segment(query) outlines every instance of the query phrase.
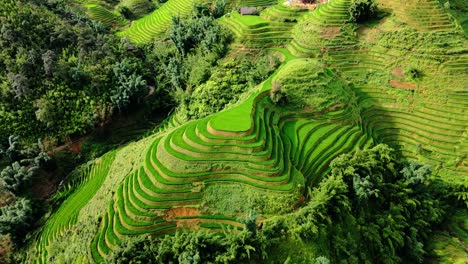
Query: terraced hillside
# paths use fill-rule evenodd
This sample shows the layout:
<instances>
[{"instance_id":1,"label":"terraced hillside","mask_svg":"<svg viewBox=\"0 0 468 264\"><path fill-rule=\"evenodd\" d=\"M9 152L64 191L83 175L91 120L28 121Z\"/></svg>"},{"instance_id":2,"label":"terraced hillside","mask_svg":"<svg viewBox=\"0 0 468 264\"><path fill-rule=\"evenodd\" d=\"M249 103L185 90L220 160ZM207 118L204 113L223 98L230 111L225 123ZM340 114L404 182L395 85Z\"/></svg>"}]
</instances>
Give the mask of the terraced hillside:
<instances>
[{"instance_id":1,"label":"terraced hillside","mask_svg":"<svg viewBox=\"0 0 468 264\"><path fill-rule=\"evenodd\" d=\"M110 11L104 7L99 4L92 3L88 3L83 5L88 9L88 13L91 18L95 20L99 21L106 25L111 26L122 26L128 23L129 22L125 19L119 14L115 12Z\"/></svg>"},{"instance_id":2,"label":"terraced hillside","mask_svg":"<svg viewBox=\"0 0 468 264\"><path fill-rule=\"evenodd\" d=\"M304 13L304 11L299 9L292 9L280 4L264 10L260 16L241 15L237 12L233 12L229 15L222 18L220 21L234 33L239 43L248 48L277 47L282 47L292 39L291 30L297 21Z\"/></svg>"},{"instance_id":3,"label":"terraced hillside","mask_svg":"<svg viewBox=\"0 0 468 264\"><path fill-rule=\"evenodd\" d=\"M322 52L329 50L338 49L345 47L353 47L357 44L352 34L350 34L350 29L346 27L349 20L348 10L351 0L335 0L318 6L315 10L308 14L293 30L293 41L288 45L288 49L295 55L303 57L317 56Z\"/></svg>"},{"instance_id":4,"label":"terraced hillside","mask_svg":"<svg viewBox=\"0 0 468 264\"><path fill-rule=\"evenodd\" d=\"M100 262L127 237L146 233L163 234L181 229L199 228L220 231L224 228L242 228L243 226L238 217L248 212L227 214L215 209L200 206L208 195L205 191L216 185L235 184L257 189L257 192L273 195L291 196L283 208L290 208L299 198L300 190L305 186L317 181L329 171L328 164L337 155L359 147L367 147L372 143L372 139L366 135L352 122L351 111L346 111L344 105L334 107L332 111L321 115L311 112L288 111L272 104L268 96L272 81L283 73L281 68L261 86L255 94L238 106L200 120L193 121L154 136L146 140L149 144L144 146L144 163L135 165L133 170L122 178L100 221L98 230L90 245L90 255L95 262ZM43 245L37 247L39 263L47 263L47 255ZM290 61L293 57L284 50L286 56ZM44 232L40 237L47 237Z\"/></svg>"},{"instance_id":5,"label":"terraced hillside","mask_svg":"<svg viewBox=\"0 0 468 264\"><path fill-rule=\"evenodd\" d=\"M128 36L133 41L137 43L147 42L165 32L169 27L171 25L173 16L187 16L191 11L195 0L169 0L158 9L146 16L133 22L130 27L118 33L119 36Z\"/></svg>"},{"instance_id":6,"label":"terraced hillside","mask_svg":"<svg viewBox=\"0 0 468 264\"><path fill-rule=\"evenodd\" d=\"M89 202L99 189L99 188L104 181L108 173L115 156L115 152L111 152L85 166L77 171L72 179L68 182L66 187L62 188L63 193L71 193L61 205L59 209L50 217L48 221L43 227L40 235L37 240L36 246L34 251L42 253L35 256L40 263L47 263L47 249L49 245L54 243L58 237L66 235L70 228L78 222L79 214L80 210ZM63 196L60 192L56 197Z\"/></svg>"},{"instance_id":7,"label":"terraced hillside","mask_svg":"<svg viewBox=\"0 0 468 264\"><path fill-rule=\"evenodd\" d=\"M274 5L278 3L278 1L274 0L229 0L231 1L227 1L230 6L238 6L257 7L270 6Z\"/></svg>"},{"instance_id":8,"label":"terraced hillside","mask_svg":"<svg viewBox=\"0 0 468 264\"><path fill-rule=\"evenodd\" d=\"M468 79L467 42L460 28L449 20L438 20L433 17L447 17L437 1L406 1L405 4L397 5L401 12L395 12L394 20L384 19L376 28L363 28L354 40L357 45L347 45L324 51L318 54L332 67L342 72L343 76L356 84L356 91L361 94L361 104L365 109L362 115L368 129L379 141L387 143L399 148L405 156L433 164L444 174L451 175L448 179L458 179L466 185L467 167L466 155L468 151L466 142L467 128L466 109L468 96L465 83ZM404 30L399 28L398 23L409 17L415 18L412 14L416 10L423 10L419 14L426 17L417 20L418 24L408 22ZM411 77L411 69L418 71L418 77ZM391 1L381 1L383 7L387 8ZM418 44L406 46L414 41Z\"/></svg>"},{"instance_id":9,"label":"terraced hillside","mask_svg":"<svg viewBox=\"0 0 468 264\"><path fill-rule=\"evenodd\" d=\"M357 26L350 23L348 11L350 0L333 0L309 12L276 5L263 11L260 16L243 16L234 12L220 19L221 23L234 32L237 38L234 48L271 49L284 59L282 65L243 102L210 116L185 123L179 121L176 113L150 136L102 158L107 168L91 174L108 175L103 179L84 183L57 211L46 224L29 256L30 263L49 263L62 253L49 254L47 246L54 239L65 245L75 238L65 237L85 222L90 235L84 238L82 249L89 253L85 258L101 264L127 238L145 234L161 235L181 230L236 231L244 226L240 218L247 214L238 201L215 195L215 188L239 188L247 194L252 190L263 198L271 197L281 204L282 210L291 210L302 198L305 188L314 186L330 171L329 164L338 155L381 142L394 146L406 157L431 164L443 179L468 187L468 114L468 93L466 86L468 79L468 43L462 32L435 0L397 2L382 0L379 5L393 14L373 23ZM279 85L287 92L298 86L316 81L331 86L325 81L331 78L343 84L340 94L330 94L337 102L322 109L302 105L296 108L273 103L269 95ZM170 0L159 9L120 33L139 43L147 41L165 31L175 10L187 14L192 4L190 0L176 1ZM328 68L322 72L314 67L293 71L305 62L324 63ZM89 203L76 209L69 216L71 200L82 198ZM258 210L263 220L275 215L278 210ZM233 210L221 210L219 204L226 204ZM323 98L311 92L309 100ZM64 245L63 254L74 255ZM413 16L414 10L421 10L418 17Z\"/></svg>"},{"instance_id":10,"label":"terraced hillside","mask_svg":"<svg viewBox=\"0 0 468 264\"><path fill-rule=\"evenodd\" d=\"M395 16L397 20L419 30L426 31L441 31L453 29L453 21L448 13L445 12L439 2L431 0L413 1L391 0L381 0L380 3L382 8L389 8Z\"/></svg>"}]
</instances>

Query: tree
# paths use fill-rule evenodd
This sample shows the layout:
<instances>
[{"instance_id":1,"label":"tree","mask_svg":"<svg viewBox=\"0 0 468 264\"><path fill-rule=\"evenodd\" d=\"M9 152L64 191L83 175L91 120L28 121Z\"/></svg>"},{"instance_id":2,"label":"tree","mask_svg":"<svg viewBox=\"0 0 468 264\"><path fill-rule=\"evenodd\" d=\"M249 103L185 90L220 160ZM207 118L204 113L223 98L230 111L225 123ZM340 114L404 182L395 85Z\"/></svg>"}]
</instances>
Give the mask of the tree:
<instances>
[{"instance_id":1,"label":"tree","mask_svg":"<svg viewBox=\"0 0 468 264\"><path fill-rule=\"evenodd\" d=\"M193 16L197 18L205 17L210 15L210 8L208 4L204 3L200 3L196 2L193 7Z\"/></svg>"},{"instance_id":2,"label":"tree","mask_svg":"<svg viewBox=\"0 0 468 264\"><path fill-rule=\"evenodd\" d=\"M405 183L409 184L410 185L415 185L423 183L427 177L431 175L432 171L431 170L431 166L429 165L425 165L417 163L419 162L414 161L410 161L401 171L402 174L405 179Z\"/></svg>"},{"instance_id":3,"label":"tree","mask_svg":"<svg viewBox=\"0 0 468 264\"><path fill-rule=\"evenodd\" d=\"M4 149L0 148L0 156L2 155L6 156L9 160L11 162L15 161L19 154L19 148L18 150L19 144L19 138L18 136L10 135L8 138L8 148Z\"/></svg>"},{"instance_id":4,"label":"tree","mask_svg":"<svg viewBox=\"0 0 468 264\"><path fill-rule=\"evenodd\" d=\"M330 264L330 260L327 258L323 256L319 256L321 257L317 257L315 260L315 264Z\"/></svg>"},{"instance_id":5,"label":"tree","mask_svg":"<svg viewBox=\"0 0 468 264\"><path fill-rule=\"evenodd\" d=\"M120 76L119 79L120 84L113 90L113 94L111 96L111 100L114 105L118 107L119 111L120 111L129 105L132 100L136 100L138 101L145 95L147 91L147 87L146 82L142 77L134 73L129 76Z\"/></svg>"},{"instance_id":6,"label":"tree","mask_svg":"<svg viewBox=\"0 0 468 264\"><path fill-rule=\"evenodd\" d=\"M364 22L371 19L375 18L377 14L377 6L373 0L353 0L350 5L348 10L350 17L351 22L358 22L356 23Z\"/></svg>"},{"instance_id":7,"label":"tree","mask_svg":"<svg viewBox=\"0 0 468 264\"><path fill-rule=\"evenodd\" d=\"M29 95L31 91L30 90L28 77L27 79L26 76L22 74L13 74L11 73L7 75L9 79L11 84L11 90L14 95L15 98L20 98L25 97Z\"/></svg>"},{"instance_id":8,"label":"tree","mask_svg":"<svg viewBox=\"0 0 468 264\"><path fill-rule=\"evenodd\" d=\"M57 116L61 114L57 112L57 108L47 97L43 97L35 101L34 105L37 109L35 112L36 119L44 124L49 128L53 127L57 124L55 123L61 119Z\"/></svg>"},{"instance_id":9,"label":"tree","mask_svg":"<svg viewBox=\"0 0 468 264\"><path fill-rule=\"evenodd\" d=\"M270 100L275 104L281 105L285 105L287 102L288 101L286 92L282 89L282 84L279 82L272 81L272 87L270 93Z\"/></svg>"},{"instance_id":10,"label":"tree","mask_svg":"<svg viewBox=\"0 0 468 264\"><path fill-rule=\"evenodd\" d=\"M114 75L117 80L117 85L112 91L110 98L112 102L120 111L129 105L133 101L139 101L142 97L146 95L147 89L146 81L144 80L142 76L136 74L136 65L129 60L124 60L114 65L113 69Z\"/></svg>"},{"instance_id":11,"label":"tree","mask_svg":"<svg viewBox=\"0 0 468 264\"><path fill-rule=\"evenodd\" d=\"M51 50L48 50L41 56L43 63L45 74L49 76L53 73L56 62L56 57L55 53Z\"/></svg>"},{"instance_id":12,"label":"tree","mask_svg":"<svg viewBox=\"0 0 468 264\"><path fill-rule=\"evenodd\" d=\"M171 57L173 58L170 58L168 63L166 67L166 74L168 75L171 82L174 88L178 91L183 91L183 87L185 86L185 82L186 78L184 78L185 74L184 73L184 67L183 63L180 58L176 57Z\"/></svg>"},{"instance_id":13,"label":"tree","mask_svg":"<svg viewBox=\"0 0 468 264\"><path fill-rule=\"evenodd\" d=\"M222 17L224 14L226 5L226 1L224 0L219 0L215 2L214 1L213 7L212 14L215 19Z\"/></svg>"},{"instance_id":14,"label":"tree","mask_svg":"<svg viewBox=\"0 0 468 264\"><path fill-rule=\"evenodd\" d=\"M128 19L132 19L134 16L134 15L130 9L128 7L124 6L119 6L118 11L124 18Z\"/></svg>"},{"instance_id":15,"label":"tree","mask_svg":"<svg viewBox=\"0 0 468 264\"><path fill-rule=\"evenodd\" d=\"M20 198L12 205L5 206L0 208L0 234L10 234L16 238L21 237L21 235L25 233L30 225L29 221L31 220L33 211L31 206L31 202L25 198Z\"/></svg>"},{"instance_id":16,"label":"tree","mask_svg":"<svg viewBox=\"0 0 468 264\"><path fill-rule=\"evenodd\" d=\"M254 234L256 233L257 225L257 214L251 211L247 216L247 217L240 219L241 221L245 226L244 225L244 230L246 230L253 233Z\"/></svg>"},{"instance_id":17,"label":"tree","mask_svg":"<svg viewBox=\"0 0 468 264\"><path fill-rule=\"evenodd\" d=\"M379 190L372 187L374 187L372 182L371 181L370 176L365 177L355 176L353 178L353 187L356 194L356 195L360 201L365 201L371 197L371 196L378 197Z\"/></svg>"},{"instance_id":18,"label":"tree","mask_svg":"<svg viewBox=\"0 0 468 264\"><path fill-rule=\"evenodd\" d=\"M38 168L37 166L26 167L21 165L19 162L15 162L5 168L4 168L0 174L0 177L3 183L3 187L8 190L16 194L24 190L25 185L29 182L34 173Z\"/></svg>"}]
</instances>

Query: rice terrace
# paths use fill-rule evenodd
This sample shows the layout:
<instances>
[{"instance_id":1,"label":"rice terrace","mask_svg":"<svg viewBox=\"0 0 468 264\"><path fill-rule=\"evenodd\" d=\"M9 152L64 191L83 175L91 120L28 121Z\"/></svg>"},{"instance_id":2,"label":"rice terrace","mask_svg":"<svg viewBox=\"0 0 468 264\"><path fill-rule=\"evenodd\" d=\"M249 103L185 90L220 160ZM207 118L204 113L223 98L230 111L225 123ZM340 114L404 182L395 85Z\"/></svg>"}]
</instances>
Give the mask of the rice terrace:
<instances>
[{"instance_id":1,"label":"rice terrace","mask_svg":"<svg viewBox=\"0 0 468 264\"><path fill-rule=\"evenodd\" d=\"M310 264L399 263L468 263L468 0L61 0L0 0L0 263L306 263Z\"/></svg>"}]
</instances>

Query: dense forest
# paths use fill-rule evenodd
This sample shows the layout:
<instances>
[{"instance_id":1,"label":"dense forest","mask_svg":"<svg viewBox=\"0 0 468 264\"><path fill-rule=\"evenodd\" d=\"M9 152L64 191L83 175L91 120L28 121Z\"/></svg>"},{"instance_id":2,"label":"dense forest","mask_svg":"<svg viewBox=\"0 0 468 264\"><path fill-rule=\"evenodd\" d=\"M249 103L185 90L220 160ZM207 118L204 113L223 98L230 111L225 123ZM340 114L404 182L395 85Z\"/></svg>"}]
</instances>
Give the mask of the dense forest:
<instances>
[{"instance_id":1,"label":"dense forest","mask_svg":"<svg viewBox=\"0 0 468 264\"><path fill-rule=\"evenodd\" d=\"M468 258L467 103L467 4L462 1L412 0L403 6L390 0L275 1L271 0L212 1L184 0L111 0L83 1L61 0L0 0L0 263L440 263L465 263Z\"/></svg>"}]
</instances>

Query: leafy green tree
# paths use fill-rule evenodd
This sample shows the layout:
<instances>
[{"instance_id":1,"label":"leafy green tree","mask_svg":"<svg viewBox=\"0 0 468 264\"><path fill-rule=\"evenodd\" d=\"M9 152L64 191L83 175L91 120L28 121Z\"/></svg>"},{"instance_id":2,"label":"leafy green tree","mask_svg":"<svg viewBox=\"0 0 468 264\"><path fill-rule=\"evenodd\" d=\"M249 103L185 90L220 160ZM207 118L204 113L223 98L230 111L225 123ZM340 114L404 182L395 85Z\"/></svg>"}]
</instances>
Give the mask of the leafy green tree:
<instances>
[{"instance_id":1,"label":"leafy green tree","mask_svg":"<svg viewBox=\"0 0 468 264\"><path fill-rule=\"evenodd\" d=\"M185 73L184 75L185 71L183 64L183 63L179 57L174 57L170 58L168 63L166 67L166 72L170 79L170 81L174 88L178 91L183 91L184 85L185 87L185 77L184 79Z\"/></svg>"},{"instance_id":2,"label":"leafy green tree","mask_svg":"<svg viewBox=\"0 0 468 264\"><path fill-rule=\"evenodd\" d=\"M251 211L245 218L240 218L241 222L245 225L244 228L246 230L255 234L256 233L257 225L257 214Z\"/></svg>"},{"instance_id":3,"label":"leafy green tree","mask_svg":"<svg viewBox=\"0 0 468 264\"><path fill-rule=\"evenodd\" d=\"M15 74L11 73L7 75L9 79L11 84L11 91L14 95L15 98L20 98L25 97L29 95L31 91L30 88L29 80L22 74Z\"/></svg>"},{"instance_id":4,"label":"leafy green tree","mask_svg":"<svg viewBox=\"0 0 468 264\"><path fill-rule=\"evenodd\" d=\"M330 260L327 258L323 256L319 256L321 257L317 257L315 260L315 264L330 264Z\"/></svg>"},{"instance_id":5,"label":"leafy green tree","mask_svg":"<svg viewBox=\"0 0 468 264\"><path fill-rule=\"evenodd\" d=\"M51 76L55 69L56 60L56 56L54 51L50 50L47 50L43 55L42 53L42 58L41 56L44 66L44 70L46 74L46 75Z\"/></svg>"},{"instance_id":6,"label":"leafy green tree","mask_svg":"<svg viewBox=\"0 0 468 264\"><path fill-rule=\"evenodd\" d=\"M250 260L260 260L265 257L267 241L261 236L256 236L250 231L245 230L241 232L226 232L222 237L218 234L200 231L196 232L179 232L172 236L166 236L163 238L146 237L125 243L122 248L118 249L106 262L110 263L188 263L192 264L199 263L245 263Z\"/></svg>"},{"instance_id":7,"label":"leafy green tree","mask_svg":"<svg viewBox=\"0 0 468 264\"><path fill-rule=\"evenodd\" d=\"M133 100L138 102L147 94L147 85L145 80L141 76L136 74L137 68L136 64L131 62L130 60L124 60L114 65L113 69L114 75L117 81L116 87L112 90L112 94L110 98L112 102L120 111L129 105Z\"/></svg>"},{"instance_id":8,"label":"leafy green tree","mask_svg":"<svg viewBox=\"0 0 468 264\"><path fill-rule=\"evenodd\" d=\"M118 11L123 17L127 19L131 19L133 18L133 14L129 8L125 6L119 6Z\"/></svg>"},{"instance_id":9,"label":"leafy green tree","mask_svg":"<svg viewBox=\"0 0 468 264\"><path fill-rule=\"evenodd\" d=\"M208 4L204 3L195 2L193 8L193 16L197 18L205 17L210 15L210 8Z\"/></svg>"},{"instance_id":10,"label":"leafy green tree","mask_svg":"<svg viewBox=\"0 0 468 264\"><path fill-rule=\"evenodd\" d=\"M431 175L432 171L431 170L431 166L427 165L420 164L414 161L410 161L401 171L402 174L405 179L405 184L415 185L424 183L427 177Z\"/></svg>"},{"instance_id":11,"label":"leafy green tree","mask_svg":"<svg viewBox=\"0 0 468 264\"><path fill-rule=\"evenodd\" d=\"M373 184L370 179L370 176L362 177L356 176L354 177L353 178L353 187L356 194L359 200L364 201L372 197L373 196L378 198L379 190L373 188Z\"/></svg>"},{"instance_id":12,"label":"leafy green tree","mask_svg":"<svg viewBox=\"0 0 468 264\"><path fill-rule=\"evenodd\" d=\"M279 82L272 81L272 87L270 93L270 100L275 104L281 105L285 105L286 104L288 100L286 92L282 88L282 84Z\"/></svg>"},{"instance_id":13,"label":"leafy green tree","mask_svg":"<svg viewBox=\"0 0 468 264\"><path fill-rule=\"evenodd\" d=\"M111 100L113 104L117 106L120 111L126 107L130 104L132 100L140 101L142 97L143 98L147 91L147 87L146 82L142 77L137 75L134 73L129 76L119 76L119 85L113 90L113 94L111 96Z\"/></svg>"},{"instance_id":14,"label":"leafy green tree","mask_svg":"<svg viewBox=\"0 0 468 264\"><path fill-rule=\"evenodd\" d=\"M15 238L21 237L28 229L30 225L30 221L32 218L33 209L32 211L31 203L28 199L24 198L19 198L14 204L5 206L0 208L0 234L11 234Z\"/></svg>"},{"instance_id":15,"label":"leafy green tree","mask_svg":"<svg viewBox=\"0 0 468 264\"><path fill-rule=\"evenodd\" d=\"M226 6L226 1L224 0L218 0L213 3L213 7L212 14L215 19L222 17L224 14Z\"/></svg>"},{"instance_id":16,"label":"leafy green tree","mask_svg":"<svg viewBox=\"0 0 468 264\"><path fill-rule=\"evenodd\" d=\"M10 135L8 138L8 146L6 149L2 149L0 145L0 156L6 156L9 160L11 162L15 161L18 156L20 152L19 147L19 138L18 136Z\"/></svg>"},{"instance_id":17,"label":"leafy green tree","mask_svg":"<svg viewBox=\"0 0 468 264\"><path fill-rule=\"evenodd\" d=\"M60 113L56 111L58 110L52 102L46 97L43 97L35 101L35 106L37 109L35 112L36 119L41 122L45 124L48 128L54 127L56 124L60 119Z\"/></svg>"},{"instance_id":18,"label":"leafy green tree","mask_svg":"<svg viewBox=\"0 0 468 264\"><path fill-rule=\"evenodd\" d=\"M0 174L0 177L3 183L3 187L8 190L16 194L24 190L25 185L29 182L34 173L38 168L37 166L28 167L22 166L19 162L15 162L5 168L4 168Z\"/></svg>"}]
</instances>

